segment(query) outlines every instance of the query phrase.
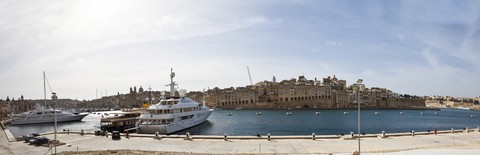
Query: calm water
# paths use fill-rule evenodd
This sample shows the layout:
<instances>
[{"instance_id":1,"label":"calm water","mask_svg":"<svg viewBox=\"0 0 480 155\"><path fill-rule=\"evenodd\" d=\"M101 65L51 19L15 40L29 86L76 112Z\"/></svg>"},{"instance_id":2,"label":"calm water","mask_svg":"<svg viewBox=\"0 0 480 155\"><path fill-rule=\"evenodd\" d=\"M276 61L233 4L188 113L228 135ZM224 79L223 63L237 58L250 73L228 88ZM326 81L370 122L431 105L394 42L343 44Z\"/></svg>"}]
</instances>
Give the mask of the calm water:
<instances>
[{"instance_id":1,"label":"calm water","mask_svg":"<svg viewBox=\"0 0 480 155\"><path fill-rule=\"evenodd\" d=\"M195 127L175 133L178 134L184 134L189 131L191 134L214 135L222 135L226 133L230 135L254 135L258 134L265 135L270 132L273 135L310 135L315 132L317 135L326 134L347 134L352 131L357 132L357 110L292 110L292 115L286 115L287 110L215 110L205 123ZM412 130L419 131L436 130L448 130L452 128L459 129L467 127L471 128L475 128L480 125L480 111L471 111L461 110L449 111L427 110L362 110L361 115L361 132L370 133L380 133L382 130L387 132L408 132ZM73 130L99 130L95 126L99 125L101 115L91 114L84 118L81 122L59 123L58 130L68 129ZM42 132L53 131L53 124L31 125L10 126L8 127L15 136L37 132ZM230 112L234 113L231 117L226 115ZM349 111L349 115L343 115L345 111ZM256 112L261 112L263 115L256 115ZM319 115L314 114L317 111L322 113ZM380 112L380 115L374 115L375 112ZM470 115L476 115L472 119ZM399 114L404 111L404 115ZM434 115L436 111L439 115ZM424 116L419 114L424 112Z\"/></svg>"}]
</instances>

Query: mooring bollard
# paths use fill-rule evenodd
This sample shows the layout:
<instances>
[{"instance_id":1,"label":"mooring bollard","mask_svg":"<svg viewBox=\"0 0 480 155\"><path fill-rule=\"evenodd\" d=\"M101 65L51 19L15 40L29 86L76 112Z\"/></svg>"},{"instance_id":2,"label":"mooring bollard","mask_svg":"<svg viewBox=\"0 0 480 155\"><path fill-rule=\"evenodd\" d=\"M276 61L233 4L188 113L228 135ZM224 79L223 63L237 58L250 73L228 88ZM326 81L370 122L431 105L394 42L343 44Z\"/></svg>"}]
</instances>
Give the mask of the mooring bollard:
<instances>
[{"instance_id":1,"label":"mooring bollard","mask_svg":"<svg viewBox=\"0 0 480 155\"><path fill-rule=\"evenodd\" d=\"M84 136L82 135L84 135L84 130L82 128L81 131L80 135Z\"/></svg>"},{"instance_id":2,"label":"mooring bollard","mask_svg":"<svg viewBox=\"0 0 480 155\"><path fill-rule=\"evenodd\" d=\"M269 132L267 135L268 142L269 141L271 140L271 136Z\"/></svg>"},{"instance_id":3,"label":"mooring bollard","mask_svg":"<svg viewBox=\"0 0 480 155\"><path fill-rule=\"evenodd\" d=\"M157 132L159 131L155 132L155 137L157 137L158 139L159 135L159 132Z\"/></svg>"},{"instance_id":4,"label":"mooring bollard","mask_svg":"<svg viewBox=\"0 0 480 155\"><path fill-rule=\"evenodd\" d=\"M130 139L129 138L129 133L127 129L126 134L126 138Z\"/></svg>"},{"instance_id":5,"label":"mooring bollard","mask_svg":"<svg viewBox=\"0 0 480 155\"><path fill-rule=\"evenodd\" d=\"M382 137L385 137L385 131L382 131Z\"/></svg>"},{"instance_id":6,"label":"mooring bollard","mask_svg":"<svg viewBox=\"0 0 480 155\"><path fill-rule=\"evenodd\" d=\"M190 138L190 133L188 131L186 134L186 139L189 140Z\"/></svg>"},{"instance_id":7,"label":"mooring bollard","mask_svg":"<svg viewBox=\"0 0 480 155\"><path fill-rule=\"evenodd\" d=\"M451 129L451 134L455 133L454 132L454 129L452 127Z\"/></svg>"},{"instance_id":8,"label":"mooring bollard","mask_svg":"<svg viewBox=\"0 0 480 155\"><path fill-rule=\"evenodd\" d=\"M480 127L478 125L476 131L479 132L480 132Z\"/></svg>"},{"instance_id":9,"label":"mooring bollard","mask_svg":"<svg viewBox=\"0 0 480 155\"><path fill-rule=\"evenodd\" d=\"M467 133L469 133L469 128L467 126L465 129L466 134Z\"/></svg>"},{"instance_id":10,"label":"mooring bollard","mask_svg":"<svg viewBox=\"0 0 480 155\"><path fill-rule=\"evenodd\" d=\"M68 128L67 130L67 134L68 136L70 132Z\"/></svg>"},{"instance_id":11,"label":"mooring bollard","mask_svg":"<svg viewBox=\"0 0 480 155\"><path fill-rule=\"evenodd\" d=\"M350 132L350 138L354 138L354 132Z\"/></svg>"},{"instance_id":12,"label":"mooring bollard","mask_svg":"<svg viewBox=\"0 0 480 155\"><path fill-rule=\"evenodd\" d=\"M224 140L227 141L227 135L228 134L224 133Z\"/></svg>"},{"instance_id":13,"label":"mooring bollard","mask_svg":"<svg viewBox=\"0 0 480 155\"><path fill-rule=\"evenodd\" d=\"M415 131L413 129L411 132L412 136L415 136Z\"/></svg>"},{"instance_id":14,"label":"mooring bollard","mask_svg":"<svg viewBox=\"0 0 480 155\"><path fill-rule=\"evenodd\" d=\"M315 140L315 133L312 133L312 140Z\"/></svg>"}]
</instances>

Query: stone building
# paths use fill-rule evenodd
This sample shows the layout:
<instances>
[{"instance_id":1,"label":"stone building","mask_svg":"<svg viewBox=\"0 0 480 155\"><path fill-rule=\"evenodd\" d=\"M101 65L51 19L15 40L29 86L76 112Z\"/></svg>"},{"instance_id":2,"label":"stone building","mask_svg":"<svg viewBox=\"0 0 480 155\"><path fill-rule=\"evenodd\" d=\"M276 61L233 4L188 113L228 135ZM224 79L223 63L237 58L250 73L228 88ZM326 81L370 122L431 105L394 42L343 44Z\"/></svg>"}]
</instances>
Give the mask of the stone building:
<instances>
[{"instance_id":1,"label":"stone building","mask_svg":"<svg viewBox=\"0 0 480 155\"><path fill-rule=\"evenodd\" d=\"M299 76L298 79L293 78L289 80L284 80L278 83L274 77L272 81L262 81L252 86L220 89L216 88L207 91L205 95L205 99L207 106L221 108L263 108L280 109L303 108L318 108L325 109L348 108L357 108L356 96L351 85L347 87L347 80L339 80L334 74L333 78L329 76L321 81L316 79L310 80L303 76ZM368 89L368 88L358 94L359 100L362 107L369 108L420 108L425 107L424 99L416 98L401 98L391 91L385 88L380 88L375 87Z\"/></svg>"}]
</instances>

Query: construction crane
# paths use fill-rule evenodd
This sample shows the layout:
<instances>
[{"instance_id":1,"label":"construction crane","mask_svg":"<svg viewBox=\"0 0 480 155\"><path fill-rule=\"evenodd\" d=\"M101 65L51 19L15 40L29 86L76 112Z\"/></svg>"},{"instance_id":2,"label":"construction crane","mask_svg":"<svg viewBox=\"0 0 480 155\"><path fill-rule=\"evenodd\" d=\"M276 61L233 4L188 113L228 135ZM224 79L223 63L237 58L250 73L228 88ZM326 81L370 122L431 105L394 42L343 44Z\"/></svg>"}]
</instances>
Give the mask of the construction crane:
<instances>
[{"instance_id":1,"label":"construction crane","mask_svg":"<svg viewBox=\"0 0 480 155\"><path fill-rule=\"evenodd\" d=\"M247 65L248 76L249 74L250 85L254 85L253 84L250 71L248 66Z\"/></svg>"}]
</instances>

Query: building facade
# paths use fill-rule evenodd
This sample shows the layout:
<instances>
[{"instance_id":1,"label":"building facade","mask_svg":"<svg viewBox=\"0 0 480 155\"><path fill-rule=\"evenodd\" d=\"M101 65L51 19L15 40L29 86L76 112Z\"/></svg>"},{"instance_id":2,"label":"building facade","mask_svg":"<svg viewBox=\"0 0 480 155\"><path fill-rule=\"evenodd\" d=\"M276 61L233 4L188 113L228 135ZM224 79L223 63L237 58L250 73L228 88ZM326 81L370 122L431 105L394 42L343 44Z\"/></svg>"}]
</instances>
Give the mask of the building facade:
<instances>
[{"instance_id":1,"label":"building facade","mask_svg":"<svg viewBox=\"0 0 480 155\"><path fill-rule=\"evenodd\" d=\"M335 109L342 108L357 108L357 93L353 90L352 86L347 86L346 80L339 80L336 76L324 78L322 81L315 79L309 80L303 76L299 76L298 79L293 78L289 80L284 80L277 83L276 80L259 82L252 86L220 89L216 87L205 92L205 104L210 107L223 108L257 108L280 109L305 108ZM372 88L366 88L364 91L358 92L358 99L362 107L369 108L425 108L425 100L422 98L407 98L400 96L393 92L385 88L380 88L374 87Z\"/></svg>"}]
</instances>

